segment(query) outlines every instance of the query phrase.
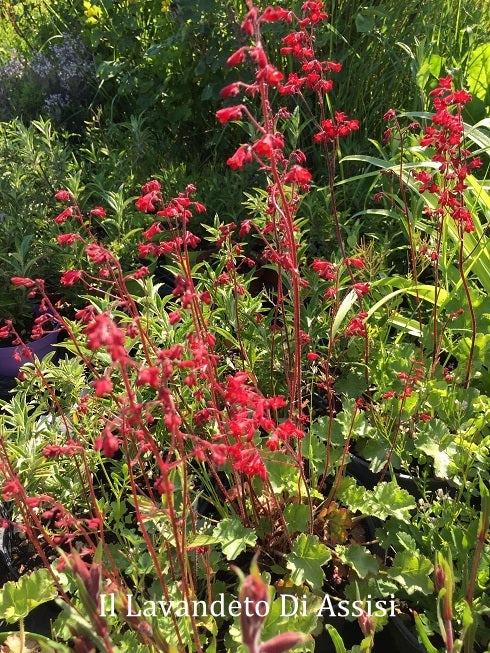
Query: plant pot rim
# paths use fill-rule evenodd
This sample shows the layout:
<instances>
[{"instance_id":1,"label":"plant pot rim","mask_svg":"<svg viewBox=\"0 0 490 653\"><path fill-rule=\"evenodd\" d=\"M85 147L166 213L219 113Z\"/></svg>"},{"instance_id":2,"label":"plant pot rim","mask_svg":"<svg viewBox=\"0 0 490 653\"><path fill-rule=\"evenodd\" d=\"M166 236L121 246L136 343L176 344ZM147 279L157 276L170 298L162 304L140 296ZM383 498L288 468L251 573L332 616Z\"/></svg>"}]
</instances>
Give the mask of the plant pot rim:
<instances>
[{"instance_id":1,"label":"plant pot rim","mask_svg":"<svg viewBox=\"0 0 490 653\"><path fill-rule=\"evenodd\" d=\"M21 367L26 363L31 362L31 358L22 354L23 345L12 345L8 346L0 347L0 376L5 377L16 377ZM48 353L53 350L53 346L58 340L61 327L53 317L53 321L57 326L38 339L25 342L25 347L31 351L37 358L41 359ZM39 305L34 308L34 314L41 314L47 311L41 311ZM19 361L15 360L14 355L17 354L21 357Z\"/></svg>"}]
</instances>

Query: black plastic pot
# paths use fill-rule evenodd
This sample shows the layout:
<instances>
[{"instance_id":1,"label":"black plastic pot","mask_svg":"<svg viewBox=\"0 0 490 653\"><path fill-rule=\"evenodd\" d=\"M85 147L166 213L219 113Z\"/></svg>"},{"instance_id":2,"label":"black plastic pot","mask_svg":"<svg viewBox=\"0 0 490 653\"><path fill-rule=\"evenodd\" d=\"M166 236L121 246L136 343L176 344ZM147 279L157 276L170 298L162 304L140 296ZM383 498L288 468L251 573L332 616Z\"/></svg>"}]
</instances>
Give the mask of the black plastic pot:
<instances>
[{"instance_id":1,"label":"black plastic pot","mask_svg":"<svg viewBox=\"0 0 490 653\"><path fill-rule=\"evenodd\" d=\"M14 568L11 557L12 533L12 525L10 521L10 516L8 511L4 504L0 503L0 520L5 523L0 524L0 578L6 580L18 580L19 575L16 569Z\"/></svg>"},{"instance_id":2,"label":"black plastic pot","mask_svg":"<svg viewBox=\"0 0 490 653\"><path fill-rule=\"evenodd\" d=\"M1 375L0 371L0 399L4 400L8 400L10 396L10 391L15 387L16 383L15 377Z\"/></svg>"},{"instance_id":3,"label":"black plastic pot","mask_svg":"<svg viewBox=\"0 0 490 653\"><path fill-rule=\"evenodd\" d=\"M170 296L175 287L175 276L168 270L164 267L165 261L164 259L159 260L153 276L154 282L160 284L160 287L158 289L158 294L162 297Z\"/></svg>"},{"instance_id":4,"label":"black plastic pot","mask_svg":"<svg viewBox=\"0 0 490 653\"><path fill-rule=\"evenodd\" d=\"M16 377L19 372L21 366L31 361L32 355L35 355L40 360L47 354L54 350L54 346L58 340L61 328L57 321L53 318L51 322L53 329L41 337L35 340L31 340L25 343L25 347L23 345L3 346L0 347L0 378L5 377ZM47 314L45 310L41 310L40 306L38 305L33 308L33 317ZM24 349L30 350L29 356L24 355Z\"/></svg>"},{"instance_id":5,"label":"black plastic pot","mask_svg":"<svg viewBox=\"0 0 490 653\"><path fill-rule=\"evenodd\" d=\"M12 526L10 520L10 515L4 504L0 502L0 587L7 581L19 579L19 575L12 562L11 556L12 534ZM3 620L0 615L0 632L5 632L13 628Z\"/></svg>"},{"instance_id":6,"label":"black plastic pot","mask_svg":"<svg viewBox=\"0 0 490 653\"><path fill-rule=\"evenodd\" d=\"M6 524L0 526L0 588L5 582L12 581L16 581L21 577L12 561L11 555L12 551L12 533L13 529L10 520L10 515L8 510L4 504L0 503L0 520L5 520ZM31 611L24 621L25 631L51 637L51 621L55 619L60 610L55 601L48 601ZM18 630L18 624L10 624L3 620L0 614L0 633L14 631Z\"/></svg>"}]
</instances>

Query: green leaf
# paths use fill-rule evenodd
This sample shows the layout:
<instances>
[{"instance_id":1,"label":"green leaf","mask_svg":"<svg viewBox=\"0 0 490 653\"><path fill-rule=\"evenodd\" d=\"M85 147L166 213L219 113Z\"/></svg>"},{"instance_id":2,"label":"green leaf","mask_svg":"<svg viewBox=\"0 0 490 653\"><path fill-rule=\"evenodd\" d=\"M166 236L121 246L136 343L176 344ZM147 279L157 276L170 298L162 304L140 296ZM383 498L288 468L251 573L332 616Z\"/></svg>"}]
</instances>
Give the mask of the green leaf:
<instances>
[{"instance_id":1,"label":"green leaf","mask_svg":"<svg viewBox=\"0 0 490 653\"><path fill-rule=\"evenodd\" d=\"M342 561L353 569L360 578L364 578L370 574L377 574L379 567L378 563L375 557L366 550L366 548L357 544L352 544L348 546L340 546L336 547L336 552Z\"/></svg>"},{"instance_id":2,"label":"green leaf","mask_svg":"<svg viewBox=\"0 0 490 653\"><path fill-rule=\"evenodd\" d=\"M405 550L415 550L416 546L416 542L414 538L408 533L404 532L397 532L396 537L397 541L403 546Z\"/></svg>"},{"instance_id":3,"label":"green leaf","mask_svg":"<svg viewBox=\"0 0 490 653\"><path fill-rule=\"evenodd\" d=\"M336 653L346 653L346 649L344 645L341 637L335 627L330 624L326 624L326 629L330 636L334 645Z\"/></svg>"},{"instance_id":4,"label":"green leaf","mask_svg":"<svg viewBox=\"0 0 490 653\"><path fill-rule=\"evenodd\" d=\"M341 303L337 312L334 319L332 327L332 337L334 337L339 329L347 314L357 299L356 291L350 291L346 296Z\"/></svg>"},{"instance_id":5,"label":"green leaf","mask_svg":"<svg viewBox=\"0 0 490 653\"><path fill-rule=\"evenodd\" d=\"M477 333L475 339L475 346L473 356L473 370L479 370L483 367L490 368L490 334ZM471 339L468 337L464 337L458 344L458 359L464 361L468 360L471 346Z\"/></svg>"},{"instance_id":6,"label":"green leaf","mask_svg":"<svg viewBox=\"0 0 490 653\"><path fill-rule=\"evenodd\" d=\"M414 611L414 616L417 632L422 642L426 649L427 653L438 653L437 649L432 645L425 630L424 625L418 614Z\"/></svg>"},{"instance_id":7,"label":"green leaf","mask_svg":"<svg viewBox=\"0 0 490 653\"><path fill-rule=\"evenodd\" d=\"M234 560L241 552L245 550L247 546L254 546L256 542L257 537L254 530L243 526L239 517L234 516L220 521L213 531L213 536L217 538L221 544L222 550L228 560Z\"/></svg>"},{"instance_id":8,"label":"green leaf","mask_svg":"<svg viewBox=\"0 0 490 653\"><path fill-rule=\"evenodd\" d=\"M453 437L444 423L437 418L423 424L416 440L416 448L432 458L434 462L434 471L437 478L448 479L448 468L451 461L452 457L456 455L458 450L453 441Z\"/></svg>"},{"instance_id":9,"label":"green leaf","mask_svg":"<svg viewBox=\"0 0 490 653\"><path fill-rule=\"evenodd\" d=\"M375 26L375 22L374 17L369 7L365 7L364 11L360 11L355 18L355 22L356 28L359 33L367 33L372 31Z\"/></svg>"},{"instance_id":10,"label":"green leaf","mask_svg":"<svg viewBox=\"0 0 490 653\"><path fill-rule=\"evenodd\" d=\"M490 82L490 43L485 43L475 47L468 62L467 73L467 80L469 92L484 102L486 101Z\"/></svg>"},{"instance_id":11,"label":"green leaf","mask_svg":"<svg viewBox=\"0 0 490 653\"><path fill-rule=\"evenodd\" d=\"M375 473L378 473L382 471L386 464L386 455L390 445L386 441L379 438L374 438L366 442L359 443L359 452L365 459L370 461L369 469ZM394 468L400 468L400 457L395 453L392 454L391 462Z\"/></svg>"},{"instance_id":12,"label":"green leaf","mask_svg":"<svg viewBox=\"0 0 490 653\"><path fill-rule=\"evenodd\" d=\"M413 285L393 291L381 299L368 310L367 320L373 315L386 303L397 296L404 293L413 296L417 296L418 293L419 298L427 301L433 304L435 299L435 287L433 286L419 284L418 286ZM449 294L443 289L438 289L437 298L437 305L441 306L449 299Z\"/></svg>"},{"instance_id":13,"label":"green leaf","mask_svg":"<svg viewBox=\"0 0 490 653\"><path fill-rule=\"evenodd\" d=\"M416 83L421 90L424 90L427 83L431 75L437 79L440 77L440 72L443 64L443 60L438 54L431 54L423 61L416 75Z\"/></svg>"},{"instance_id":14,"label":"green leaf","mask_svg":"<svg viewBox=\"0 0 490 653\"><path fill-rule=\"evenodd\" d=\"M199 533L195 538L188 542L188 548L191 548L205 546L209 546L215 544L219 544L221 541L219 537L203 533Z\"/></svg>"},{"instance_id":15,"label":"green leaf","mask_svg":"<svg viewBox=\"0 0 490 653\"><path fill-rule=\"evenodd\" d=\"M85 637L95 644L101 651L105 650L105 644L103 639L95 632L92 624L80 614L75 608L64 601L60 600L56 600L57 603L67 615L68 620L74 628L76 633Z\"/></svg>"},{"instance_id":16,"label":"green leaf","mask_svg":"<svg viewBox=\"0 0 490 653\"><path fill-rule=\"evenodd\" d=\"M308 634L315 629L318 621L317 614L321 607L321 598L310 593L304 593L301 589L296 596L294 593L282 597L278 596L272 601L268 615L264 622L260 637L264 641L268 641L276 635L289 631L293 631ZM313 638L304 643L300 650L309 651L313 651L314 647L314 642Z\"/></svg>"},{"instance_id":17,"label":"green leaf","mask_svg":"<svg viewBox=\"0 0 490 653\"><path fill-rule=\"evenodd\" d=\"M321 588L324 578L324 573L321 567L329 560L331 556L330 552L325 545L321 544L317 536L303 533L294 541L291 552L288 557L287 563L287 567L291 572L291 578L295 585L300 585L305 581L313 588Z\"/></svg>"},{"instance_id":18,"label":"green leaf","mask_svg":"<svg viewBox=\"0 0 490 653\"><path fill-rule=\"evenodd\" d=\"M372 514L382 519L390 517L394 517L407 523L410 523L410 511L416 508L415 500L406 490L399 488L395 481L378 484L374 491L370 504L373 510Z\"/></svg>"},{"instance_id":19,"label":"green leaf","mask_svg":"<svg viewBox=\"0 0 490 653\"><path fill-rule=\"evenodd\" d=\"M29 574L24 575L16 582L12 581L5 583L3 587L0 591L0 615L9 623L14 623L20 619L24 619L33 609L42 604L53 599L57 596L57 591L52 577L47 569L39 569Z\"/></svg>"},{"instance_id":20,"label":"green leaf","mask_svg":"<svg viewBox=\"0 0 490 653\"><path fill-rule=\"evenodd\" d=\"M267 460L267 469L269 476L269 480L274 492L277 494L285 491L291 494L297 494L299 486L302 489L305 485L298 480L297 469L287 463L285 456L276 453L273 458Z\"/></svg>"},{"instance_id":21,"label":"green leaf","mask_svg":"<svg viewBox=\"0 0 490 653\"><path fill-rule=\"evenodd\" d=\"M302 532L308 529L310 517L310 511L308 506L303 504L291 503L284 509L284 516L285 520L288 525L290 533L294 533L300 531Z\"/></svg>"},{"instance_id":22,"label":"green leaf","mask_svg":"<svg viewBox=\"0 0 490 653\"><path fill-rule=\"evenodd\" d=\"M400 488L395 481L379 483L373 491L358 486L350 479L342 479L337 496L354 511L359 511L365 515L372 515L382 519L393 517L406 523L410 523L410 511L416 508L415 499L405 490Z\"/></svg>"},{"instance_id":23,"label":"green leaf","mask_svg":"<svg viewBox=\"0 0 490 653\"><path fill-rule=\"evenodd\" d=\"M388 571L388 576L400 584L405 590L409 594L419 591L426 595L431 594L434 589L433 583L430 576L433 570L433 565L431 561L416 551L403 551L396 554L392 567Z\"/></svg>"}]
</instances>

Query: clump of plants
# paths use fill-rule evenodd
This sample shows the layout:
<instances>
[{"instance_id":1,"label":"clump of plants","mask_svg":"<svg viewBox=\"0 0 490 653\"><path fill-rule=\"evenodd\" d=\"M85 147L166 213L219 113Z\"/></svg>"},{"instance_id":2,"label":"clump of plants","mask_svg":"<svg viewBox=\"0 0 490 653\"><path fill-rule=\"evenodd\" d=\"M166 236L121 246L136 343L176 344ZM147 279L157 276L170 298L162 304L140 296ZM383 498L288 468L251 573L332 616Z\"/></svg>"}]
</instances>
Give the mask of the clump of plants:
<instances>
[{"instance_id":1,"label":"clump of plants","mask_svg":"<svg viewBox=\"0 0 490 653\"><path fill-rule=\"evenodd\" d=\"M25 120L36 118L40 115L50 118L58 124L73 128L80 127L87 116L86 110L95 95L96 84L95 77L95 68L88 51L79 37L66 33L61 33L48 42L45 48L37 52L31 52L28 58L14 50L10 53L9 58L0 68L0 119L6 122L19 115Z\"/></svg>"},{"instance_id":2,"label":"clump of plants","mask_svg":"<svg viewBox=\"0 0 490 653\"><path fill-rule=\"evenodd\" d=\"M251 653L315 650L315 639L326 627L337 651L347 650L331 620L338 612L358 625L358 642L351 650L370 651L392 618L406 619L427 651L483 650L490 507L488 493L488 399L483 376L489 370L477 311L483 304L487 260L479 204L471 199L471 172L481 166L466 144L461 111L470 95L454 88L450 77L441 78L433 94L436 110L429 125L401 127L396 111L387 112L399 140L398 165L386 163L379 196L406 229L406 275L387 274L370 243L345 240L335 198L339 142L358 131L359 120L330 106L339 62L316 59L314 34L327 17L320 2L305 2L298 13L277 6L260 10L250 3L241 27L244 42L226 61L230 68L244 66L244 75L221 89L224 106L215 113L220 124L238 123L246 136L226 162L233 171L253 166L264 183L248 195L249 214L238 224L216 220L205 229L214 254L199 257L200 238L194 228L206 210L193 183L172 198L157 178L144 183L135 205L146 221L137 251L142 263L129 272L100 236L108 211L99 205L83 211L71 190L58 190L57 243L78 261L59 278L63 288L79 288L85 304L69 317L51 299L41 279L17 276L14 283L38 297L43 311L36 321L37 335L52 318L67 332L67 356L56 365L34 359L23 371L12 403L5 402L0 450L3 502L12 507L11 520L25 533L42 565L23 581L24 611L15 597L19 587L8 581L0 595L8 623L22 621L33 606L55 597L62 611L53 626L53 639L76 650L241 651ZM328 257L309 259L302 203L316 181L327 185L337 245ZM323 178L315 181L304 153L289 141L288 123L308 94L314 98L314 141L325 161ZM262 32L272 23L271 39L280 38L280 54L295 61L297 69L285 75L269 56ZM164 259L172 283L164 290L151 278L157 262ZM409 177L404 138L421 161ZM360 459L372 484L351 468ZM0 334L20 336L10 321ZM300 607L285 615L285 602Z\"/></svg>"}]
</instances>

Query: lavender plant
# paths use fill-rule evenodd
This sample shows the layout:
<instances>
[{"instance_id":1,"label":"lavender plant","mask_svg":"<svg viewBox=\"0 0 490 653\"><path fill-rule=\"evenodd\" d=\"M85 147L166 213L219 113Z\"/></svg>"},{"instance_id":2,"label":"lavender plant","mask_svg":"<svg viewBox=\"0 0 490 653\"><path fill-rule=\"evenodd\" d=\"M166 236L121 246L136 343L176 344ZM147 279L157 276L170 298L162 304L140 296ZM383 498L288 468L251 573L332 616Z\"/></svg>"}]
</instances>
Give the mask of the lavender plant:
<instances>
[{"instance_id":1,"label":"lavender plant","mask_svg":"<svg viewBox=\"0 0 490 653\"><path fill-rule=\"evenodd\" d=\"M0 67L0 119L4 121L10 120L16 116L21 116L25 119L31 119L43 114L58 123L73 127L81 124L80 118L93 99L96 86L95 77L95 67L90 54L79 37L65 32L48 42L46 46L36 51L27 59L15 50L11 50L9 59Z\"/></svg>"}]
</instances>

